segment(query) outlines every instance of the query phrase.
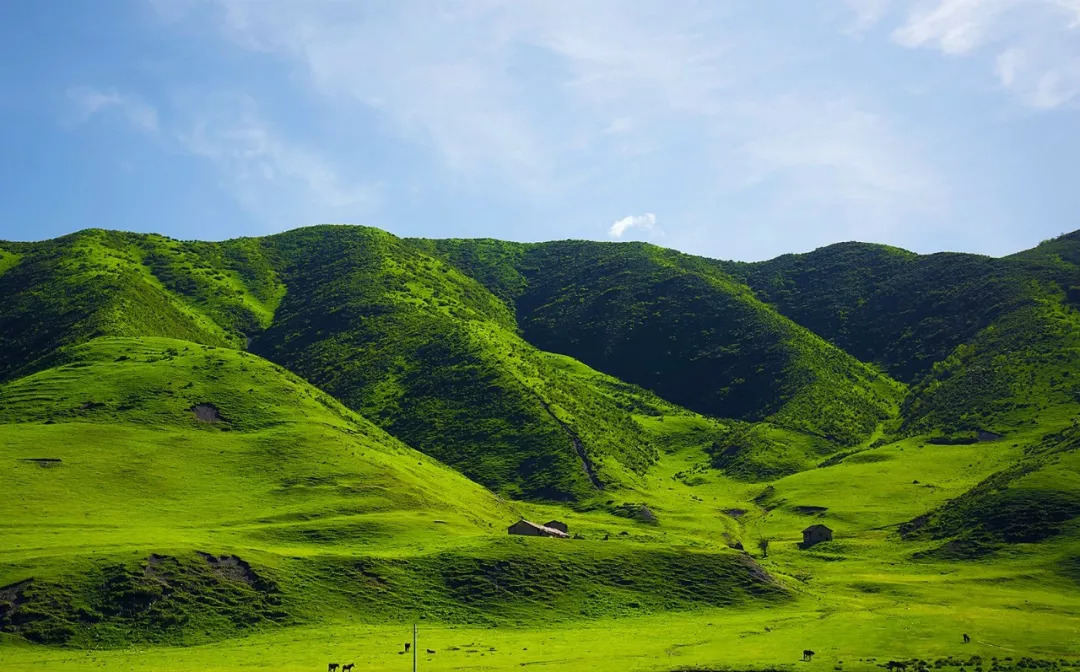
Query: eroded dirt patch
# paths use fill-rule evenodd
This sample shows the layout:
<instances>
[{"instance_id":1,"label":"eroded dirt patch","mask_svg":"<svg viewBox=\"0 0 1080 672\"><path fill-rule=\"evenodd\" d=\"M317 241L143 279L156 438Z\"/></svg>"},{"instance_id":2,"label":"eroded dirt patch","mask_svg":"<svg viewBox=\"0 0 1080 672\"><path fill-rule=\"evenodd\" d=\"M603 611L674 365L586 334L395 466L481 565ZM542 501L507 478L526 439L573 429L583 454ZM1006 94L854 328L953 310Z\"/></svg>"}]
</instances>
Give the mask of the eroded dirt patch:
<instances>
[{"instance_id":1,"label":"eroded dirt patch","mask_svg":"<svg viewBox=\"0 0 1080 672\"><path fill-rule=\"evenodd\" d=\"M219 409L213 404L204 402L194 405L190 410L194 413L196 420L206 423L221 423L226 421L220 413Z\"/></svg>"},{"instance_id":2,"label":"eroded dirt patch","mask_svg":"<svg viewBox=\"0 0 1080 672\"><path fill-rule=\"evenodd\" d=\"M276 590L275 586L258 575L247 562L235 555L224 555L218 556L200 551L197 554L204 559L215 573L228 580L246 583L257 590L266 591Z\"/></svg>"},{"instance_id":3,"label":"eroded dirt patch","mask_svg":"<svg viewBox=\"0 0 1080 672\"><path fill-rule=\"evenodd\" d=\"M62 459L58 458L20 458L19 461L33 463L42 468L51 468L60 466L62 463Z\"/></svg>"}]
</instances>

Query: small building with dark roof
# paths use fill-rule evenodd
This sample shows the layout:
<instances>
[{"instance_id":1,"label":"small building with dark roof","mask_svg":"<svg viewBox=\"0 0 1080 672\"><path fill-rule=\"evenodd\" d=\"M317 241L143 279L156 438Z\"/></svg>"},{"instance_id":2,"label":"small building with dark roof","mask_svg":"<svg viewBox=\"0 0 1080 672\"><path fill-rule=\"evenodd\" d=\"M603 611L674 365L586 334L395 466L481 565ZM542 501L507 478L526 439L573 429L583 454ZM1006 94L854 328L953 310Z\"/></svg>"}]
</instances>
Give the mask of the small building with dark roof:
<instances>
[{"instance_id":1,"label":"small building with dark roof","mask_svg":"<svg viewBox=\"0 0 1080 672\"><path fill-rule=\"evenodd\" d=\"M565 531L544 525L522 519L508 527L508 534L513 535L531 536L564 538L568 538L569 535Z\"/></svg>"},{"instance_id":2,"label":"small building with dark roof","mask_svg":"<svg viewBox=\"0 0 1080 672\"><path fill-rule=\"evenodd\" d=\"M831 541L833 537L833 530L822 524L816 524L810 526L803 530L803 539L802 548L808 548L818 543L826 541Z\"/></svg>"}]
</instances>

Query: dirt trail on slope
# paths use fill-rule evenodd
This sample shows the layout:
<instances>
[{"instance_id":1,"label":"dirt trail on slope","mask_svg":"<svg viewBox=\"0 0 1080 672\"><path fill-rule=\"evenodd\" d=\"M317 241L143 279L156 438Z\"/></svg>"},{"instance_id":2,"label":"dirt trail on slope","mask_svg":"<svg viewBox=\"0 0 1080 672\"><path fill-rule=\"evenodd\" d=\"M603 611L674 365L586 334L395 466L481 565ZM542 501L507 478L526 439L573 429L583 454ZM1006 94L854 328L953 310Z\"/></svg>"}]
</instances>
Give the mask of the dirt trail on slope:
<instances>
[{"instance_id":1,"label":"dirt trail on slope","mask_svg":"<svg viewBox=\"0 0 1080 672\"><path fill-rule=\"evenodd\" d=\"M580 438L570 426L555 415L550 406L536 391L529 388L547 413L564 431L568 435L581 462L583 469L589 478L593 486L598 490L604 490L604 484L598 477L594 466L584 450L583 444Z\"/></svg>"}]
</instances>

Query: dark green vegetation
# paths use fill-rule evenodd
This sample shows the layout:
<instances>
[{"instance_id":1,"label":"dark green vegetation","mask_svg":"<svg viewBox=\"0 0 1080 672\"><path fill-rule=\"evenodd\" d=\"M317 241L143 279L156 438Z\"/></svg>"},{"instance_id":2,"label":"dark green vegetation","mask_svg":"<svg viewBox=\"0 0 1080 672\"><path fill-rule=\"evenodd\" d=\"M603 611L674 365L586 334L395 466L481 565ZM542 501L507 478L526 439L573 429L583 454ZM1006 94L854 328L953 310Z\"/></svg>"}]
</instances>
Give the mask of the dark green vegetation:
<instances>
[{"instance_id":1,"label":"dark green vegetation","mask_svg":"<svg viewBox=\"0 0 1080 672\"><path fill-rule=\"evenodd\" d=\"M0 243L0 653L32 665L37 647L207 646L208 657L241 636L296 655L284 670L311 666L297 632L360 641L414 620L445 630L448 666L473 666L485 652L497 669L535 662L564 666L587 655L549 634L560 627L591 644L590 666L614 670L637 665L615 645L665 660L700 646L682 668L708 667L737 647L745 668L780 664L779 649L833 646L829 666L861 670L888 660L947 660L959 627L979 633L980 642L1044 657L1065 653L1080 602L1080 237L1073 233L1001 260L964 254L919 255L883 246L847 243L755 264L713 261L648 245L577 242L521 244L490 240L405 240L371 228L331 226L213 244L93 229L43 243ZM573 540L506 538L505 527L520 518L569 521ZM822 521L837 531L835 540L801 551L800 529ZM546 644L529 647L491 627L529 629ZM372 669L391 669L402 660L381 649L368 657ZM906 650L891 650L890 627L905 627ZM207 667L194 652L168 669ZM250 654L232 650L228 659L251 664Z\"/></svg>"},{"instance_id":2,"label":"dark green vegetation","mask_svg":"<svg viewBox=\"0 0 1080 672\"><path fill-rule=\"evenodd\" d=\"M766 421L841 445L853 445L871 434L892 412L902 393L900 386L766 306L747 288L706 260L649 245L577 242L525 245L487 241L450 240L426 243L483 282L513 307L525 338L541 348L570 355L598 369L644 387L673 402L712 416Z\"/></svg>"}]
</instances>

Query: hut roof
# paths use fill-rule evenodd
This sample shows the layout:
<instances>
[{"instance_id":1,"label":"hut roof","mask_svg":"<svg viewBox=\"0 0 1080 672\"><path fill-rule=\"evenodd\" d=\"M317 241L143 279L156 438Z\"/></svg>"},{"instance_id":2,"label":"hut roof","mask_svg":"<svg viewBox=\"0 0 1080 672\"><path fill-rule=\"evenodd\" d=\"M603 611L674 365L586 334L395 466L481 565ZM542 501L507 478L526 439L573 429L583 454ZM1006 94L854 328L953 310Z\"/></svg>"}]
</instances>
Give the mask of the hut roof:
<instances>
[{"instance_id":1,"label":"hut roof","mask_svg":"<svg viewBox=\"0 0 1080 672\"><path fill-rule=\"evenodd\" d=\"M510 527L514 527L523 524L551 536L560 537L568 537L568 534L558 529L539 524L523 519L522 519Z\"/></svg>"},{"instance_id":2,"label":"hut roof","mask_svg":"<svg viewBox=\"0 0 1080 672\"><path fill-rule=\"evenodd\" d=\"M815 524L808 527L803 531L804 533L813 531L822 530L832 532L831 528L829 528L822 524Z\"/></svg>"}]
</instances>

